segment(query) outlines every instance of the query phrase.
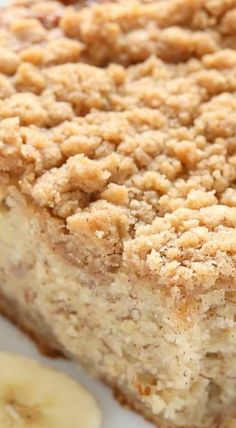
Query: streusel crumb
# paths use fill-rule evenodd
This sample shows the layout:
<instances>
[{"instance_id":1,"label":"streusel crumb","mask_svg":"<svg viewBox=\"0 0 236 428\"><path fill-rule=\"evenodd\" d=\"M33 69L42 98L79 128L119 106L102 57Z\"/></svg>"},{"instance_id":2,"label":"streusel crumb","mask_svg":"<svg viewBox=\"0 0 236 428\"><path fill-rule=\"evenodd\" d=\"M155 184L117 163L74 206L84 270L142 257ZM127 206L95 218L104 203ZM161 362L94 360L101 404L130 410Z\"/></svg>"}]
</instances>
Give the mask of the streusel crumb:
<instances>
[{"instance_id":1,"label":"streusel crumb","mask_svg":"<svg viewBox=\"0 0 236 428\"><path fill-rule=\"evenodd\" d=\"M144 2L132 0L68 7L55 1L18 1L0 14L0 168L19 184L21 190L37 205L48 209L51 214L62 219L69 234L82 233L98 244L113 242L111 258L116 253L116 265L128 269L133 266L138 275L151 275L159 284L184 286L189 291L196 286L210 287L221 281L232 281L236 279L236 105L235 0L181 0Z\"/></svg>"}]
</instances>

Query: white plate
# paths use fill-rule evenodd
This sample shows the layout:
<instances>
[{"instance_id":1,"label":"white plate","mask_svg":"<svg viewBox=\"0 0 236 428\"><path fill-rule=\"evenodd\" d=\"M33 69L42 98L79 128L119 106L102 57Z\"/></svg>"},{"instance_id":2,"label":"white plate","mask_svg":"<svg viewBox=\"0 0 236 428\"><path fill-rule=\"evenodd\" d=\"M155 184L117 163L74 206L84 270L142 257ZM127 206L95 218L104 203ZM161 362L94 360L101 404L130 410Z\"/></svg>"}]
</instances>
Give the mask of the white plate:
<instances>
[{"instance_id":1,"label":"white plate","mask_svg":"<svg viewBox=\"0 0 236 428\"><path fill-rule=\"evenodd\" d=\"M132 412L126 410L119 405L113 397L111 391L100 383L92 379L81 370L83 369L78 369L75 365L67 361L60 359L48 359L41 356L34 345L26 336L4 319L0 318L0 350L16 352L32 357L40 361L45 362L49 365L67 373L76 379L88 388L98 401L103 413L103 419L102 428L152 428L152 426L141 417ZM6 0L0 0L0 5L6 4Z\"/></svg>"}]
</instances>

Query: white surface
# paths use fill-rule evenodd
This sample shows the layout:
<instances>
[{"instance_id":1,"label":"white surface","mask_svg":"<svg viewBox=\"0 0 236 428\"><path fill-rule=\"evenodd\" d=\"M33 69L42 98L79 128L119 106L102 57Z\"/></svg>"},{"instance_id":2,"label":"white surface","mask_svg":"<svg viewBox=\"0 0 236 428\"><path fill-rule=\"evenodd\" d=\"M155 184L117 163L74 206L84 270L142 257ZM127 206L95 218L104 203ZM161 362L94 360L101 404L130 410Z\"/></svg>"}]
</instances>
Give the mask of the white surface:
<instances>
[{"instance_id":1,"label":"white surface","mask_svg":"<svg viewBox=\"0 0 236 428\"><path fill-rule=\"evenodd\" d=\"M143 418L132 412L126 410L120 406L112 396L111 391L98 382L93 380L82 371L69 362L59 359L56 360L44 358L40 355L32 342L24 335L9 323L0 317L0 350L10 351L20 353L35 358L40 361L45 362L49 365L54 367L67 373L77 380L89 389L89 390L96 398L103 412L103 419L102 428L152 428L152 425L143 420ZM0 5L6 4L6 0L0 0Z\"/></svg>"}]
</instances>

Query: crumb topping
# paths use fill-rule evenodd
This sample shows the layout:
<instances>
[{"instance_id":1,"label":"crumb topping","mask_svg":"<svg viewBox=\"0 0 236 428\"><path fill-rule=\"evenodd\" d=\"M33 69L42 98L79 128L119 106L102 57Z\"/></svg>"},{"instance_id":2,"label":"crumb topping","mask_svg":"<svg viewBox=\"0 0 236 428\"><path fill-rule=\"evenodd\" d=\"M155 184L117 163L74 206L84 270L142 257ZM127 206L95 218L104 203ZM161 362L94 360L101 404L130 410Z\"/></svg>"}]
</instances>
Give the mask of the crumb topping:
<instances>
[{"instance_id":1,"label":"crumb topping","mask_svg":"<svg viewBox=\"0 0 236 428\"><path fill-rule=\"evenodd\" d=\"M211 287L221 281L230 282L236 279L236 57L235 33L236 0L199 0L121 1L88 2L84 5L67 6L55 1L18 0L11 6L2 10L0 18L0 169L2 176L17 180L22 191L37 205L46 208L53 216L62 219L70 236L88 236L95 245L107 245L107 257L111 259L116 254L116 265L136 272L139 276L149 275L162 285L176 285L191 290L197 286Z\"/></svg>"}]
</instances>

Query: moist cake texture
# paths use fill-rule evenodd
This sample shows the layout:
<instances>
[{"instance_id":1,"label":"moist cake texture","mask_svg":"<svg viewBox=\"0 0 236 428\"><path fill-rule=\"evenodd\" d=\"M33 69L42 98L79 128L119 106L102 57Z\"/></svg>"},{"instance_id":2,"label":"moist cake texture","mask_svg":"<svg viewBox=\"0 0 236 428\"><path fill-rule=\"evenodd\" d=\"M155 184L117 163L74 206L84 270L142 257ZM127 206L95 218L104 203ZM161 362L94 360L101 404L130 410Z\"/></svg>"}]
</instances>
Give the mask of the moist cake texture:
<instances>
[{"instance_id":1,"label":"moist cake texture","mask_svg":"<svg viewBox=\"0 0 236 428\"><path fill-rule=\"evenodd\" d=\"M18 0L0 12L0 198L0 289L2 310L51 346L83 364L87 369L119 391L130 404L161 427L201 428L227 426L234 412L236 397L236 141L236 0L191 0L68 2Z\"/></svg>"}]
</instances>

